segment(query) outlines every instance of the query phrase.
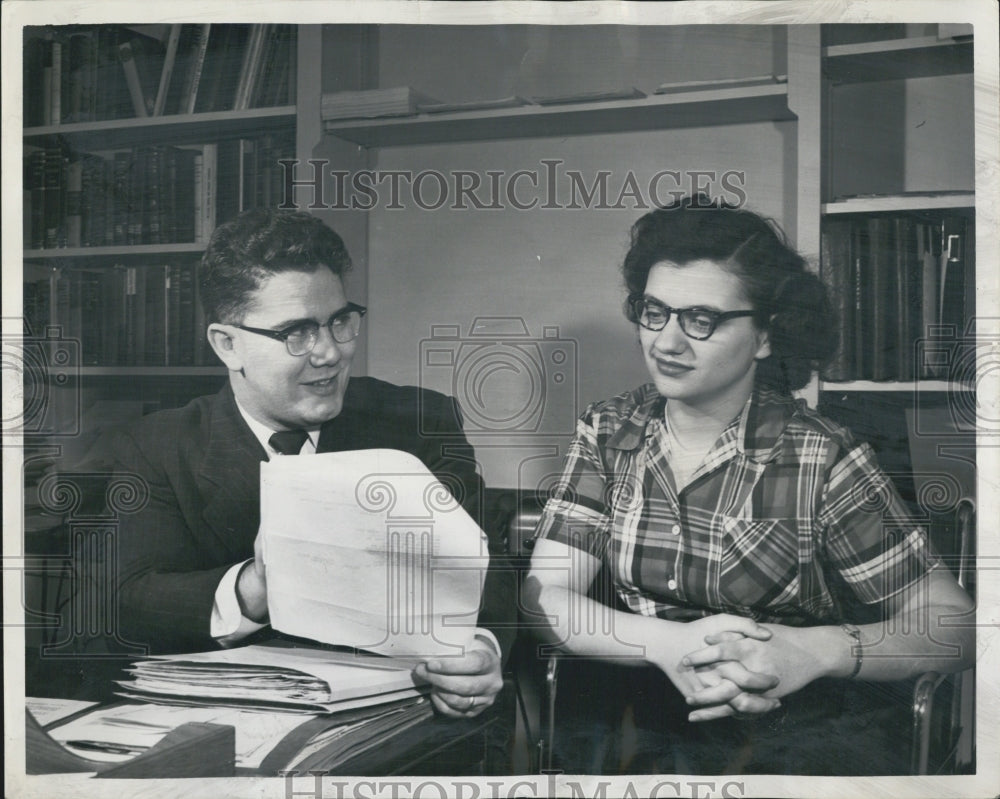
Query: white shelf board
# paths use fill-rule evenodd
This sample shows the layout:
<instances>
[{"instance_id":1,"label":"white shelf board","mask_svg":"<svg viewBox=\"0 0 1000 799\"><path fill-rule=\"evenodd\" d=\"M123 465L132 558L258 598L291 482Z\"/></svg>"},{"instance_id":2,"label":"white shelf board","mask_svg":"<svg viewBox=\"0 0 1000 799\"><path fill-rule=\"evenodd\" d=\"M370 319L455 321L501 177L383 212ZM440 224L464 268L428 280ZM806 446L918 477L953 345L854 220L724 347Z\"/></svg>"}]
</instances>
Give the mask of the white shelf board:
<instances>
[{"instance_id":1,"label":"white shelf board","mask_svg":"<svg viewBox=\"0 0 1000 799\"><path fill-rule=\"evenodd\" d=\"M937 76L966 73L971 74L973 70L973 43L971 39L940 39L932 36L897 39L829 46L823 49L823 74L834 82L853 83Z\"/></svg>"},{"instance_id":2,"label":"white shelf board","mask_svg":"<svg viewBox=\"0 0 1000 799\"><path fill-rule=\"evenodd\" d=\"M852 198L821 204L821 213L825 215L884 212L960 209L969 209L975 206L975 194L970 192L960 194L890 195Z\"/></svg>"},{"instance_id":3,"label":"white shelf board","mask_svg":"<svg viewBox=\"0 0 1000 799\"><path fill-rule=\"evenodd\" d=\"M328 134L368 147L380 147L466 141L595 134L796 119L787 104L787 83L664 94L637 99L553 105L530 105L504 108L374 119L324 120L324 129Z\"/></svg>"},{"instance_id":4,"label":"white shelf board","mask_svg":"<svg viewBox=\"0 0 1000 799\"><path fill-rule=\"evenodd\" d=\"M155 117L118 119L27 128L23 132L26 144L41 144L45 139L56 136L64 138L77 148L90 151L110 150L148 144L194 144L249 135L250 130L255 134L294 126L296 121L296 106L279 106L238 111L207 112L187 115L171 115Z\"/></svg>"},{"instance_id":5,"label":"white shelf board","mask_svg":"<svg viewBox=\"0 0 1000 799\"><path fill-rule=\"evenodd\" d=\"M132 259L187 254L201 254L206 248L206 243L176 243L172 244L124 245L91 247L34 249L24 250L23 255L25 261L74 260L100 258L105 259L109 258Z\"/></svg>"}]
</instances>

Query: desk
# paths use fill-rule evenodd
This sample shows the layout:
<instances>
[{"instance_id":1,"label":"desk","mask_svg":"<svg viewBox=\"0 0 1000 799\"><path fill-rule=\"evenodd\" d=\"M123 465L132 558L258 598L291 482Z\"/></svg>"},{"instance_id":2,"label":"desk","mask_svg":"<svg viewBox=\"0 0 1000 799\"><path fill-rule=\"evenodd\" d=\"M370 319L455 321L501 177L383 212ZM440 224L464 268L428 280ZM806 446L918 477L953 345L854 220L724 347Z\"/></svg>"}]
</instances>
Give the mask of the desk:
<instances>
[{"instance_id":1,"label":"desk","mask_svg":"<svg viewBox=\"0 0 1000 799\"><path fill-rule=\"evenodd\" d=\"M388 736L385 741L358 753L330 768L320 765L310 769L310 773L322 771L332 776L360 775L378 777L401 775L429 776L434 775L483 776L488 753L489 732L498 725L498 712L493 707L474 719L455 719L433 716ZM329 721L336 725L336 716L303 716L301 726L291 717L281 714L282 718L291 718L296 729L283 727L293 732L279 732L280 744L268 744L265 751L276 752L277 758L265 756L258 768L234 768L234 726L217 723L185 724L175 729L157 745L141 755L104 766L112 770L100 776L147 777L182 776L214 777L229 776L275 776L297 760L302 746ZM130 708L139 708L141 713L149 706L128 702L116 702L113 706L92 706L42 727L30 715L27 719L28 769L33 773L94 772L98 765L81 759L79 753L62 746L48 733L103 708L113 712L116 719L140 721L136 713L121 713ZM254 714L231 714L225 717L250 720ZM427 704L421 704L417 716L429 710ZM67 726L62 739L74 736ZM242 746L253 745L253 737L245 739ZM120 768L123 774L113 773Z\"/></svg>"}]
</instances>

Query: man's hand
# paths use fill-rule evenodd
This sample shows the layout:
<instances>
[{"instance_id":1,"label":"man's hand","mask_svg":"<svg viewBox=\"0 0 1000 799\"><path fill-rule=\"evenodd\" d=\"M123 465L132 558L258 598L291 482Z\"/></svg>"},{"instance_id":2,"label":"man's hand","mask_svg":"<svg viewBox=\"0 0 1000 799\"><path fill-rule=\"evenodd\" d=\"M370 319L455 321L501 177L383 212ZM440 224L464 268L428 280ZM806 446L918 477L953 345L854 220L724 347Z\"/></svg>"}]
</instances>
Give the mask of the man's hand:
<instances>
[{"instance_id":1,"label":"man's hand","mask_svg":"<svg viewBox=\"0 0 1000 799\"><path fill-rule=\"evenodd\" d=\"M238 575L236 585L236 593L241 613L246 618L259 623L266 622L268 614L266 584L264 566L261 549L262 545L262 534L259 530L254 542L254 560L246 563Z\"/></svg>"},{"instance_id":2,"label":"man's hand","mask_svg":"<svg viewBox=\"0 0 1000 799\"><path fill-rule=\"evenodd\" d=\"M419 664L415 670L415 675L431 684L431 700L438 711L447 716L472 718L494 703L496 697L503 685L500 659L491 645L476 638L467 648L464 656L435 658Z\"/></svg>"}]
</instances>

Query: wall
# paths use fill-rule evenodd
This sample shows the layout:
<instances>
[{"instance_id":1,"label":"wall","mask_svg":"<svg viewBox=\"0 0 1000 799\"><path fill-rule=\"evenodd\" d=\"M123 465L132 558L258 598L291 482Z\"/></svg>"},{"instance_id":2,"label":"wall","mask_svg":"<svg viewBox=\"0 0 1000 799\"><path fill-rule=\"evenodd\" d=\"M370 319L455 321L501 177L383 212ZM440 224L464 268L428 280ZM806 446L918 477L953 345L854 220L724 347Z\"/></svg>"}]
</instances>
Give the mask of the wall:
<instances>
[{"instance_id":1,"label":"wall","mask_svg":"<svg viewBox=\"0 0 1000 799\"><path fill-rule=\"evenodd\" d=\"M528 487L544 481L558 468L577 415L588 402L612 396L645 380L633 329L623 317L619 265L627 247L629 228L650 201L649 181L659 170L730 172L731 186L745 192L748 205L785 224L789 197L794 197L794 122L648 132L389 148L374 151L374 169L432 171L445 176L448 200L437 210L425 210L404 189L396 209L384 199L368 214L369 373L400 383L417 383L458 396L488 485ZM783 28L743 27L529 29L524 27L468 29L385 26L379 30L379 86L410 85L443 101L572 92L634 85L649 93L662 82L784 72ZM483 181L476 196L495 209L475 209L471 200L457 201L453 175L463 169ZM584 201L578 190L575 208L540 207L572 204L572 171L588 189L607 172L608 202ZM515 201L538 203L532 210L516 210L505 193L510 179L520 169L537 176L537 190L523 176L516 184ZM672 189L691 190L690 178L663 178L658 186L661 202ZM512 318L528 332L521 338L507 338L499 317ZM424 205L437 204L438 179L427 178L421 196ZM632 174L640 195L616 200ZM711 193L734 201L740 197L709 179ZM494 202L490 179L501 185L500 202ZM548 184L554 171L555 191Z\"/></svg>"}]
</instances>

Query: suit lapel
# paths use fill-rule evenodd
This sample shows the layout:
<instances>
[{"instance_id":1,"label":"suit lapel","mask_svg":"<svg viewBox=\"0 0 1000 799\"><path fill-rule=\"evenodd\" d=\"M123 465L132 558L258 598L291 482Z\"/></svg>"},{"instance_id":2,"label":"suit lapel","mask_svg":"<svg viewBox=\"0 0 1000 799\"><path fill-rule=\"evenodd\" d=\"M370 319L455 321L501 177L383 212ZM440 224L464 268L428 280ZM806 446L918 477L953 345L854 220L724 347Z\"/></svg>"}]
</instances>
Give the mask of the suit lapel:
<instances>
[{"instance_id":1,"label":"suit lapel","mask_svg":"<svg viewBox=\"0 0 1000 799\"><path fill-rule=\"evenodd\" d=\"M265 452L239 413L230 387L227 385L216 397L212 407L209 429L209 436L199 476L202 487L209 486L202 519L226 545L240 551L245 549L247 535L251 544L259 526L259 483L260 463L267 458Z\"/></svg>"}]
</instances>

